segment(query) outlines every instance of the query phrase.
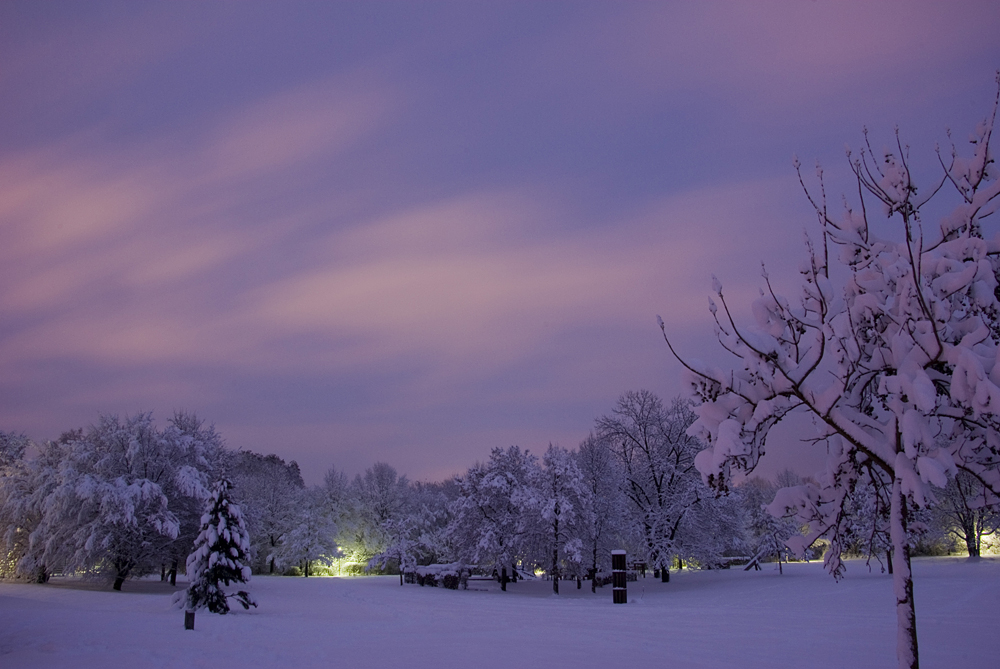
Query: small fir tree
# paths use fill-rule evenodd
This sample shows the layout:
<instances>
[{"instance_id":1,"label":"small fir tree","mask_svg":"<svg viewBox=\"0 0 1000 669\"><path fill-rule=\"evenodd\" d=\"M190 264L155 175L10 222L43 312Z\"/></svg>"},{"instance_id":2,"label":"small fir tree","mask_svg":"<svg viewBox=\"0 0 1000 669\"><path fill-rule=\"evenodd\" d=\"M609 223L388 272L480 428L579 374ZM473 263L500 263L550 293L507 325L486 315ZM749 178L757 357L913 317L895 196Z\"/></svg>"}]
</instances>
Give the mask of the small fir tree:
<instances>
[{"instance_id":1,"label":"small fir tree","mask_svg":"<svg viewBox=\"0 0 1000 669\"><path fill-rule=\"evenodd\" d=\"M229 610L228 597L235 597L245 609L258 606L249 593L242 590L228 595L221 586L236 583L247 583L250 578L250 540L239 506L230 502L230 482L224 478L215 484L204 515L201 520L201 529L194 545L196 550L187 558L187 572L191 580L186 593L186 607L190 612L206 606L213 613L226 614Z\"/></svg>"}]
</instances>

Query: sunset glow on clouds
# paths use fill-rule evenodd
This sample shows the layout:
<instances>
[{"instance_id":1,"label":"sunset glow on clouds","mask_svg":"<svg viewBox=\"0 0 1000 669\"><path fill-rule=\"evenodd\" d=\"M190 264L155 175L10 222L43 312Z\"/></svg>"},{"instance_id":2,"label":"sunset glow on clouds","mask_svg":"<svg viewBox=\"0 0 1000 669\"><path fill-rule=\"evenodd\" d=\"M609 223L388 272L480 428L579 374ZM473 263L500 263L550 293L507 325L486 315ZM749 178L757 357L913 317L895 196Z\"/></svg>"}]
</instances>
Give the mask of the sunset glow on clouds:
<instances>
[{"instance_id":1,"label":"sunset glow on clouds","mask_svg":"<svg viewBox=\"0 0 1000 669\"><path fill-rule=\"evenodd\" d=\"M860 142L862 124L887 143L897 121L916 161L934 168L933 148L950 126L962 137L987 110L1000 60L1000 10L992 3L786 3L127 3L5 4L0 10L0 425L41 440L93 421L100 412L192 410L216 424L231 445L298 460L312 483L332 464L353 474L382 459L414 478L436 478L463 470L494 447L515 443L539 452L551 441L573 448L623 391L646 387L668 398L680 391L679 376L654 320L661 313L683 352L725 360L712 342L706 299L712 273L721 277L734 304L745 305L756 294L762 260L778 282L791 286L811 214L791 165L792 154L823 161L836 196L846 188L843 146Z\"/></svg>"}]
</instances>

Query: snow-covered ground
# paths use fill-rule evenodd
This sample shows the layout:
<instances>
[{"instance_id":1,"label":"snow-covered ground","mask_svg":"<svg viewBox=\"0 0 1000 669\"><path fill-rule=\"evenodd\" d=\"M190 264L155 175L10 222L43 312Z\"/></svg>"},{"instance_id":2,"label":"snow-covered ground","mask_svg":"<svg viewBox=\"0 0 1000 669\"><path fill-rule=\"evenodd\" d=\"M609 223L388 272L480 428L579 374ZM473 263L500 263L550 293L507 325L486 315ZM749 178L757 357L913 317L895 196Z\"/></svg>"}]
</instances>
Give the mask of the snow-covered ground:
<instances>
[{"instance_id":1,"label":"snow-covered ground","mask_svg":"<svg viewBox=\"0 0 1000 669\"><path fill-rule=\"evenodd\" d=\"M254 577L250 587L261 608L221 616L199 611L194 632L183 630L183 612L170 606L170 589L157 581L127 582L123 593L96 590L78 582L37 585L0 583L0 668L93 667L389 667L637 667L895 667L895 619L890 576L867 570L863 562L848 562L848 578L836 584L817 563L787 565L783 576L768 565L762 572L724 571L675 573L668 585L649 578L630 584L628 605L612 605L610 586L594 594L563 582L563 595L553 597L549 581L519 582L503 593L490 581L471 581L471 592L398 585L398 577L319 578ZM1000 557L973 562L958 558L916 559L914 569L922 667L1000 667L996 635L1000 627Z\"/></svg>"}]
</instances>

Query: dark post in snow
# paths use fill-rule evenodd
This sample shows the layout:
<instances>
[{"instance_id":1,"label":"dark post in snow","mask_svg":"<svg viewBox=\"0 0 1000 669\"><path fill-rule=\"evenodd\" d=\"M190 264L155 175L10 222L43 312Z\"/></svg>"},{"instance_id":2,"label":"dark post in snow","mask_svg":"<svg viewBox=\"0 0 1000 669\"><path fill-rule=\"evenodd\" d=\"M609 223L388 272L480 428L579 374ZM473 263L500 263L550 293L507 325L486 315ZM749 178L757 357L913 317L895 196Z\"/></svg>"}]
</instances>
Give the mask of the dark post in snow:
<instances>
[{"instance_id":1,"label":"dark post in snow","mask_svg":"<svg viewBox=\"0 0 1000 669\"><path fill-rule=\"evenodd\" d=\"M626 551L622 550L612 550L612 574L613 596L613 603L618 604L627 603L627 592Z\"/></svg>"},{"instance_id":2,"label":"dark post in snow","mask_svg":"<svg viewBox=\"0 0 1000 669\"><path fill-rule=\"evenodd\" d=\"M191 610L185 610L185 619L184 626L186 630L194 630L195 611Z\"/></svg>"}]
</instances>

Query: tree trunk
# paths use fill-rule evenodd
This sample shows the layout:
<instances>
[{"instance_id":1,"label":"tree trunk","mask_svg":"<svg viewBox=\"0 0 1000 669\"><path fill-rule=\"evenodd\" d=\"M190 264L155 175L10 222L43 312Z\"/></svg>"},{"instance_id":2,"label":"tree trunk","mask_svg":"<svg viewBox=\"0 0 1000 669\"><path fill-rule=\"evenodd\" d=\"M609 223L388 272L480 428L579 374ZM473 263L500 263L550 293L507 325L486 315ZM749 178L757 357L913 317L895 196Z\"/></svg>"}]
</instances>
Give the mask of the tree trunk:
<instances>
[{"instance_id":1,"label":"tree trunk","mask_svg":"<svg viewBox=\"0 0 1000 669\"><path fill-rule=\"evenodd\" d=\"M597 566L598 562L598 550L596 542L593 549L593 557L591 577L591 585L592 593L596 593Z\"/></svg>"},{"instance_id":2,"label":"tree trunk","mask_svg":"<svg viewBox=\"0 0 1000 669\"><path fill-rule=\"evenodd\" d=\"M892 541L893 582L896 599L897 625L897 651L898 665L900 669L919 669L919 660L910 552L907 536L910 510L902 490L901 481L897 475L893 483L890 510L890 534Z\"/></svg>"},{"instance_id":3,"label":"tree trunk","mask_svg":"<svg viewBox=\"0 0 1000 669\"><path fill-rule=\"evenodd\" d=\"M560 576L558 566L558 548L553 549L552 561L553 567L552 566L553 589L554 594L559 594L559 584Z\"/></svg>"},{"instance_id":4,"label":"tree trunk","mask_svg":"<svg viewBox=\"0 0 1000 669\"><path fill-rule=\"evenodd\" d=\"M660 569L661 579L661 583L668 583L670 578L668 569L664 567Z\"/></svg>"},{"instance_id":5,"label":"tree trunk","mask_svg":"<svg viewBox=\"0 0 1000 669\"><path fill-rule=\"evenodd\" d=\"M176 587L176 583L178 564L178 560L174 559L171 565L168 576L171 587Z\"/></svg>"},{"instance_id":6,"label":"tree trunk","mask_svg":"<svg viewBox=\"0 0 1000 669\"><path fill-rule=\"evenodd\" d=\"M966 532L965 540L969 557L981 557L979 541L978 532L970 533Z\"/></svg>"},{"instance_id":7,"label":"tree trunk","mask_svg":"<svg viewBox=\"0 0 1000 669\"><path fill-rule=\"evenodd\" d=\"M560 577L558 564L559 564L558 548L559 530L559 518L560 508L557 500L555 507L555 518L553 526L553 539L552 566L553 590L554 594L559 595L559 577Z\"/></svg>"},{"instance_id":8,"label":"tree trunk","mask_svg":"<svg viewBox=\"0 0 1000 669\"><path fill-rule=\"evenodd\" d=\"M886 554L889 576L894 574L893 568L893 564L892 560L893 552L891 548L886 550Z\"/></svg>"},{"instance_id":9,"label":"tree trunk","mask_svg":"<svg viewBox=\"0 0 1000 669\"><path fill-rule=\"evenodd\" d=\"M113 588L116 591L121 591L124 582L127 578L131 570L131 564L130 566L120 567L116 567L116 576L114 581Z\"/></svg>"},{"instance_id":10,"label":"tree trunk","mask_svg":"<svg viewBox=\"0 0 1000 669\"><path fill-rule=\"evenodd\" d=\"M506 592L508 580L507 566L503 566L501 570L501 578L500 576L501 590Z\"/></svg>"}]
</instances>

